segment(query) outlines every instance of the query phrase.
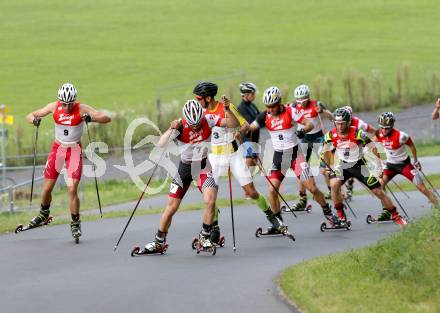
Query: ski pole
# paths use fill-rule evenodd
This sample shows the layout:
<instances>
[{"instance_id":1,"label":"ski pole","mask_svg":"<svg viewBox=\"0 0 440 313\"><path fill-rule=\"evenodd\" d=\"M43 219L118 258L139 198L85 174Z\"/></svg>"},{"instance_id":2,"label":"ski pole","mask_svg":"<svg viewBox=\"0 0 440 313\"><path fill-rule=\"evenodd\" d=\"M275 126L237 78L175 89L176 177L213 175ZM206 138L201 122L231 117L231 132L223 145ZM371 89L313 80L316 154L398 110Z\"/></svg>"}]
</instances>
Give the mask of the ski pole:
<instances>
[{"instance_id":1,"label":"ski pole","mask_svg":"<svg viewBox=\"0 0 440 313\"><path fill-rule=\"evenodd\" d=\"M390 186L386 186L387 189L391 194L395 200L396 202L404 213L407 218L409 219L409 217L407 213L395 195L391 190L389 187Z\"/></svg>"},{"instance_id":2,"label":"ski pole","mask_svg":"<svg viewBox=\"0 0 440 313\"><path fill-rule=\"evenodd\" d=\"M276 192L277 194L281 199L296 219L297 217L297 216L291 208L290 206L284 198L279 191L274 185L267 175L264 173L266 173L261 160L259 156L257 156L257 165L262 173L263 173L263 175L272 187Z\"/></svg>"},{"instance_id":3,"label":"ski pole","mask_svg":"<svg viewBox=\"0 0 440 313\"><path fill-rule=\"evenodd\" d=\"M122 238L125 233L127 228L131 221L140 203L154 175L158 166L162 159L167 147L173 132L170 132L170 134L167 140L166 145L163 150L160 156L159 160L155 165L153 169L152 173L149 178L144 189L139 198L123 230L115 246L114 247L114 251L116 251Z\"/></svg>"},{"instance_id":4,"label":"ski pole","mask_svg":"<svg viewBox=\"0 0 440 313\"><path fill-rule=\"evenodd\" d=\"M399 184L393 180L391 180L400 191L409 199L410 199L409 195L405 192Z\"/></svg>"},{"instance_id":5,"label":"ski pole","mask_svg":"<svg viewBox=\"0 0 440 313\"><path fill-rule=\"evenodd\" d=\"M345 198L343 201L345 204L349 209L354 217L357 219L357 215L354 212L351 207L348 203L348 200L347 202ZM328 169L336 176L337 176L336 173L322 157L321 160ZM363 185L362 182L361 185Z\"/></svg>"},{"instance_id":6,"label":"ski pole","mask_svg":"<svg viewBox=\"0 0 440 313\"><path fill-rule=\"evenodd\" d=\"M232 190L231 175L230 166L228 166L228 174L229 186L230 202L231 214L232 226L233 244L233 251L236 252L236 248L235 233L234 213L233 206Z\"/></svg>"},{"instance_id":7,"label":"ski pole","mask_svg":"<svg viewBox=\"0 0 440 313\"><path fill-rule=\"evenodd\" d=\"M428 183L431 187L436 195L440 198L440 194L439 193L431 182L421 169L417 171L421 172L424 178Z\"/></svg>"},{"instance_id":8,"label":"ski pole","mask_svg":"<svg viewBox=\"0 0 440 313\"><path fill-rule=\"evenodd\" d=\"M30 203L30 207L31 209L32 205L33 196L34 184L35 173L36 163L37 146L38 136L39 123L37 127L36 125L34 130L35 132L35 139L33 147L33 164L32 177L31 184Z\"/></svg>"},{"instance_id":9,"label":"ski pole","mask_svg":"<svg viewBox=\"0 0 440 313\"><path fill-rule=\"evenodd\" d=\"M91 156L92 170L93 168L94 176L95 185L97 196L98 202L101 218L103 217L99 191L98 185L95 168L95 165L93 161L93 152L92 150ZM88 121L87 120L85 121L88 137L89 145L89 147L91 143L91 139L88 125Z\"/></svg>"},{"instance_id":10,"label":"ski pole","mask_svg":"<svg viewBox=\"0 0 440 313\"><path fill-rule=\"evenodd\" d=\"M231 169L230 171L231 153L229 147L229 143L228 145L228 155L227 153L228 159L228 174L229 190L230 200L231 218L232 226L233 244L233 248L234 254L236 251L235 228L233 204L232 191L232 190ZM224 104L227 100L228 101L227 97L223 95L221 98ZM229 137L229 128L226 128L226 136ZM228 115L227 111L225 111L225 118L229 118Z\"/></svg>"}]
</instances>

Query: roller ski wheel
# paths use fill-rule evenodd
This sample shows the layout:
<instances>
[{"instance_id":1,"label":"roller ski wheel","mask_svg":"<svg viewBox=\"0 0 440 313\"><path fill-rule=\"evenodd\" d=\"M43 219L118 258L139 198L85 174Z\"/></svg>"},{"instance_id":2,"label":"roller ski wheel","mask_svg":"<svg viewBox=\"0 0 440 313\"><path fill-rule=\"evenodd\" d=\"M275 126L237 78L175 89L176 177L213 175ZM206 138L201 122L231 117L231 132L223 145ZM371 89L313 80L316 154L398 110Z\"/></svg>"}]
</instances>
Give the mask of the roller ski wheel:
<instances>
[{"instance_id":1,"label":"roller ski wheel","mask_svg":"<svg viewBox=\"0 0 440 313\"><path fill-rule=\"evenodd\" d=\"M328 223L328 225L325 221L321 223L320 227L320 231L323 232L327 230L338 230L342 229L349 230L351 229L351 221L341 222L337 224Z\"/></svg>"},{"instance_id":2,"label":"roller ski wheel","mask_svg":"<svg viewBox=\"0 0 440 313\"><path fill-rule=\"evenodd\" d=\"M288 209L284 204L281 208L281 209L283 213L289 213L293 211L294 212L300 212L311 213L312 209L312 205L310 204L308 204L304 210L300 210L292 209L292 211Z\"/></svg>"},{"instance_id":3,"label":"roller ski wheel","mask_svg":"<svg viewBox=\"0 0 440 313\"><path fill-rule=\"evenodd\" d=\"M131 253L132 258L133 257L147 255L153 255L164 254L167 250L168 248L168 244L164 244L163 248L160 250L153 252L150 251L144 248L140 248L139 246L134 247Z\"/></svg>"},{"instance_id":4,"label":"roller ski wheel","mask_svg":"<svg viewBox=\"0 0 440 313\"><path fill-rule=\"evenodd\" d=\"M17 226L14 231L15 234L17 234L20 232L26 231L31 229L40 227L48 225L49 223L53 221L53 216L49 216L43 223L33 226L32 226L29 224L25 226L22 224L17 225Z\"/></svg>"},{"instance_id":5,"label":"roller ski wheel","mask_svg":"<svg viewBox=\"0 0 440 313\"><path fill-rule=\"evenodd\" d=\"M200 254L200 252L204 252L209 253L214 256L216 253L216 244L214 244L210 247L203 247L198 239L197 238L197 242L195 248L197 254Z\"/></svg>"},{"instance_id":6,"label":"roller ski wheel","mask_svg":"<svg viewBox=\"0 0 440 313\"><path fill-rule=\"evenodd\" d=\"M287 228L285 230L281 231L274 231L276 232L268 231L263 231L263 229L262 227L258 227L255 233L255 235L257 238L266 237L276 237L285 236L294 241L296 240L293 234L288 231Z\"/></svg>"},{"instance_id":7,"label":"roller ski wheel","mask_svg":"<svg viewBox=\"0 0 440 313\"><path fill-rule=\"evenodd\" d=\"M192 245L192 249L195 250L199 241L197 237L195 237L194 239L193 237Z\"/></svg>"}]
</instances>

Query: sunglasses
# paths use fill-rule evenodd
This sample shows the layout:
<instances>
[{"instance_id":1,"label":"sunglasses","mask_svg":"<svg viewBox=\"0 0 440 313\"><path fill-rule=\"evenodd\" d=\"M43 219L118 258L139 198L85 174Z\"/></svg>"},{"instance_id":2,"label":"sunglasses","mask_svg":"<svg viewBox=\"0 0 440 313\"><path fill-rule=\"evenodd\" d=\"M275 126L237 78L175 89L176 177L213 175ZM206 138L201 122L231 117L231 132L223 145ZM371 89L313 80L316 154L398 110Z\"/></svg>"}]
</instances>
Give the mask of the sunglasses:
<instances>
[{"instance_id":1,"label":"sunglasses","mask_svg":"<svg viewBox=\"0 0 440 313\"><path fill-rule=\"evenodd\" d=\"M64 106L69 106L74 104L74 102L61 102L61 105Z\"/></svg>"}]
</instances>

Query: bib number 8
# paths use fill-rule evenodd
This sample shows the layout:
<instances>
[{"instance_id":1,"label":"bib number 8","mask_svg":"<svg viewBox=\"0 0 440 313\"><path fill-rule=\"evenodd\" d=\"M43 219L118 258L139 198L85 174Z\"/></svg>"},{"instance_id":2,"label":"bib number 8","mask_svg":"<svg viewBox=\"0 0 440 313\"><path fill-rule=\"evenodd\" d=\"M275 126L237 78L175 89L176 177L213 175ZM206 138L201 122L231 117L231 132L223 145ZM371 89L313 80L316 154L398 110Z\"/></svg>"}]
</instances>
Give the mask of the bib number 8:
<instances>
[{"instance_id":1,"label":"bib number 8","mask_svg":"<svg viewBox=\"0 0 440 313\"><path fill-rule=\"evenodd\" d=\"M68 136L69 134L68 130L66 129L64 129L64 136Z\"/></svg>"},{"instance_id":2,"label":"bib number 8","mask_svg":"<svg viewBox=\"0 0 440 313\"><path fill-rule=\"evenodd\" d=\"M284 139L283 134L279 134L278 136L279 140L283 140Z\"/></svg>"}]
</instances>

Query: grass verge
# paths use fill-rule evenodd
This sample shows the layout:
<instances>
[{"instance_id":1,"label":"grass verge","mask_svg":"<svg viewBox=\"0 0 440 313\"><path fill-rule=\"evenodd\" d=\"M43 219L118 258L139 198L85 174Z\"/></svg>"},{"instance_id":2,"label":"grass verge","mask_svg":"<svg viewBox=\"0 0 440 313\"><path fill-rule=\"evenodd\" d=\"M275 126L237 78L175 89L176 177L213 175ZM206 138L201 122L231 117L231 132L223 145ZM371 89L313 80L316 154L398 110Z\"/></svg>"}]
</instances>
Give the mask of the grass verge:
<instances>
[{"instance_id":1,"label":"grass verge","mask_svg":"<svg viewBox=\"0 0 440 313\"><path fill-rule=\"evenodd\" d=\"M417 153L418 157L431 156L439 156L440 154L440 143L438 140L437 142L429 143L424 143L416 144L417 149Z\"/></svg>"},{"instance_id":2,"label":"grass verge","mask_svg":"<svg viewBox=\"0 0 440 313\"><path fill-rule=\"evenodd\" d=\"M308 313L335 312L339 313L352 312L360 313L391 312L407 313L420 312L429 313L440 312L440 211L436 210L432 215L421 218L416 222L411 224L403 231L396 233L391 237L369 247L307 261L289 268L282 275L280 281L281 288L288 298L296 303L300 309Z\"/></svg>"}]
</instances>

